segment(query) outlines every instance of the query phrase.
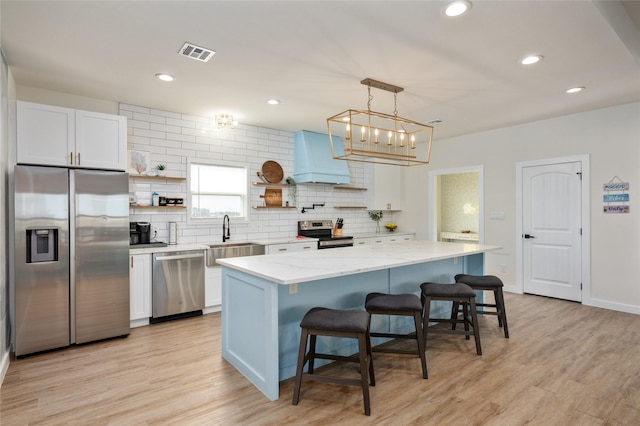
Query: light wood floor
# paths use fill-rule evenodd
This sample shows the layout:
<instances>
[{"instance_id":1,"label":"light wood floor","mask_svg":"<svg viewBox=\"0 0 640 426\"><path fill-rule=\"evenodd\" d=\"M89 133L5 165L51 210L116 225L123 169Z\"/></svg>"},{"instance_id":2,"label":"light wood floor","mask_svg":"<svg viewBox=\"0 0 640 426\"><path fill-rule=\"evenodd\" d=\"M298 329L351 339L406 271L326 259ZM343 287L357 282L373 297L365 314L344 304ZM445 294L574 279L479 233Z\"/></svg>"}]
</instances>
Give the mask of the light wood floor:
<instances>
[{"instance_id":1,"label":"light wood floor","mask_svg":"<svg viewBox=\"0 0 640 426\"><path fill-rule=\"evenodd\" d=\"M511 339L504 339L494 317L481 318L483 356L476 356L472 340L466 341L461 336L434 335L427 344L429 380L422 379L418 357L382 354L374 355L377 386L371 388L372 412L370 417L364 416L360 388L321 383L304 383L299 406L291 406L292 379L281 383L281 399L271 403L220 356L220 315L216 314L134 329L129 337L86 345L12 361L0 392L0 421L1 425L130 425L304 424L461 425L640 425L640 316L582 306L575 303L533 296L505 294ZM345 374L357 374L349 367Z\"/></svg>"}]
</instances>

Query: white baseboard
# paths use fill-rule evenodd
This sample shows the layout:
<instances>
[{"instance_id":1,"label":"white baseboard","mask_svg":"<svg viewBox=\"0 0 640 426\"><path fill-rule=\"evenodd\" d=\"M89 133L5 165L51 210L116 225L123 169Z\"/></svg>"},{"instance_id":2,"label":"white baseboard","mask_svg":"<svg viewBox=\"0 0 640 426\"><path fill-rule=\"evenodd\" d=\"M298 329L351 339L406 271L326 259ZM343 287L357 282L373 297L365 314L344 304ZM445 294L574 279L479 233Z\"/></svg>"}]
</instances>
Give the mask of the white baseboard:
<instances>
[{"instance_id":1,"label":"white baseboard","mask_svg":"<svg viewBox=\"0 0 640 426\"><path fill-rule=\"evenodd\" d=\"M590 306L602 308L617 311L628 313L636 314L640 314L640 306L630 305L619 303L601 300L593 299L588 300L590 301L583 300L583 304Z\"/></svg>"}]
</instances>

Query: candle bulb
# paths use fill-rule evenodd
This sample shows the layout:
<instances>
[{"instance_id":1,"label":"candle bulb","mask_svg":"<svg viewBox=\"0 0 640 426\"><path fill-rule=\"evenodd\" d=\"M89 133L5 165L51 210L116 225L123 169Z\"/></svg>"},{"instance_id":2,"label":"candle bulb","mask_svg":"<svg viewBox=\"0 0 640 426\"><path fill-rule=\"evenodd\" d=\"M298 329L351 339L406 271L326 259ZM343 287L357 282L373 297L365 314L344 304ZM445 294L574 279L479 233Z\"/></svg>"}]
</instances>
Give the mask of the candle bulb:
<instances>
[{"instance_id":1,"label":"candle bulb","mask_svg":"<svg viewBox=\"0 0 640 426\"><path fill-rule=\"evenodd\" d=\"M364 126L362 126L361 131L361 142L364 143L365 141L365 132L366 130Z\"/></svg>"},{"instance_id":2,"label":"candle bulb","mask_svg":"<svg viewBox=\"0 0 640 426\"><path fill-rule=\"evenodd\" d=\"M390 147L391 143L391 139L392 133L390 130L388 133L388 141L387 145L389 145Z\"/></svg>"},{"instance_id":3,"label":"candle bulb","mask_svg":"<svg viewBox=\"0 0 640 426\"><path fill-rule=\"evenodd\" d=\"M374 132L375 136L375 140L374 143L377 144L379 143L379 130L376 128Z\"/></svg>"},{"instance_id":4,"label":"candle bulb","mask_svg":"<svg viewBox=\"0 0 640 426\"><path fill-rule=\"evenodd\" d=\"M412 135L411 138L411 149L415 149L415 135Z\"/></svg>"},{"instance_id":5,"label":"candle bulb","mask_svg":"<svg viewBox=\"0 0 640 426\"><path fill-rule=\"evenodd\" d=\"M351 137L350 124L347 124L346 127L346 135L345 139L347 140L351 140Z\"/></svg>"},{"instance_id":6,"label":"candle bulb","mask_svg":"<svg viewBox=\"0 0 640 426\"><path fill-rule=\"evenodd\" d=\"M404 142L405 134L403 133L401 133L400 138L400 146L401 148L404 147Z\"/></svg>"}]
</instances>

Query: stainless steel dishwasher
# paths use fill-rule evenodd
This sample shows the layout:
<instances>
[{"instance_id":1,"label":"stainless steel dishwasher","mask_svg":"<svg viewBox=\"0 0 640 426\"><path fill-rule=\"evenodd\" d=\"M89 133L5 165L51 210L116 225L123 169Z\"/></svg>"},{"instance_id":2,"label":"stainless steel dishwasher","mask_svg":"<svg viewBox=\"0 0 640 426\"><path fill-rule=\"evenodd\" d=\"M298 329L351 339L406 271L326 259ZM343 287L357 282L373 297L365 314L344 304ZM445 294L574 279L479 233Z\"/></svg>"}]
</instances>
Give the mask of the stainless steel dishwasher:
<instances>
[{"instance_id":1,"label":"stainless steel dishwasher","mask_svg":"<svg viewBox=\"0 0 640 426\"><path fill-rule=\"evenodd\" d=\"M152 317L151 322L156 322L181 316L196 315L201 314L205 304L204 291L204 250L190 250L161 253L153 253L152 289Z\"/></svg>"}]
</instances>

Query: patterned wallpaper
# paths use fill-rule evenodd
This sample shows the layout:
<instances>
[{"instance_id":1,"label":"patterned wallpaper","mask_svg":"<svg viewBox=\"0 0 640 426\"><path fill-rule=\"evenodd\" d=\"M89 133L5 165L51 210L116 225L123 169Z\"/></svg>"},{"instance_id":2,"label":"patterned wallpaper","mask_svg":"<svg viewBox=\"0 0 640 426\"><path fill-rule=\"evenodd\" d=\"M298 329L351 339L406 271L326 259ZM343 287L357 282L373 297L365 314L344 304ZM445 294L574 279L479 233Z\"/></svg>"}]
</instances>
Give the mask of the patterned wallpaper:
<instances>
[{"instance_id":1,"label":"patterned wallpaper","mask_svg":"<svg viewBox=\"0 0 640 426\"><path fill-rule=\"evenodd\" d=\"M466 173L452 174L440 176L441 212L440 210L441 231L450 232L459 232L463 230L469 230L474 233L478 233L479 227L478 206L479 202L478 197L478 193L479 185L477 172L468 172Z\"/></svg>"}]
</instances>

